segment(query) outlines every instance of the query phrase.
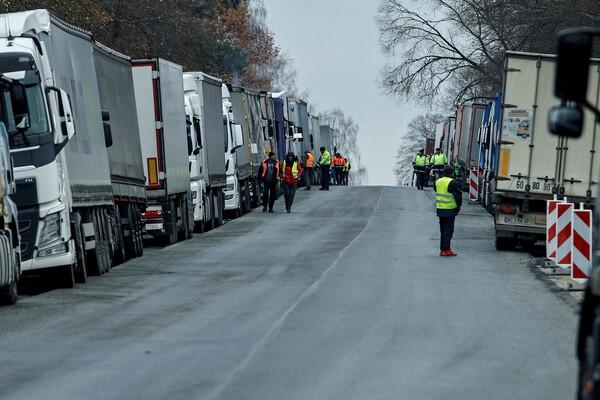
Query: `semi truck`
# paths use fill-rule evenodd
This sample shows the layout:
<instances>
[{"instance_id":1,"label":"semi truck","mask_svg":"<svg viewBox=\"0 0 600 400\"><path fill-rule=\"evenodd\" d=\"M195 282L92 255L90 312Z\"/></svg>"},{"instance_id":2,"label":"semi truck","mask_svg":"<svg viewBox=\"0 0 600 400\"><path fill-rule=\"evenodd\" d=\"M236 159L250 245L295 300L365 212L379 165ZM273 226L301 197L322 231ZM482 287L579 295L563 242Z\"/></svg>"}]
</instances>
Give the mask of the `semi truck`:
<instances>
[{"instance_id":1,"label":"semi truck","mask_svg":"<svg viewBox=\"0 0 600 400\"><path fill-rule=\"evenodd\" d=\"M9 145L9 135L19 135L19 126L21 121L30 118L27 104L22 101L25 97L25 85L0 75L0 304L15 304L18 299L18 283L20 276L20 239L18 229L18 213L16 205L11 198L15 193L15 187L13 165Z\"/></svg>"},{"instance_id":2,"label":"semi truck","mask_svg":"<svg viewBox=\"0 0 600 400\"><path fill-rule=\"evenodd\" d=\"M549 135L547 115L551 108L560 104L560 100L554 95L552 83L556 68L556 56L539 54L510 52L506 54L505 65L504 94L500 137L498 141L498 162L496 167L492 200L495 212L496 246L499 250L512 248L518 240L526 246L544 239L546 223L546 201L556 196L591 207L597 195L597 185L591 171L599 171L600 159L597 155L600 148L600 141L595 138L596 129L591 113L587 112L583 136L578 140L572 140L567 137ZM589 96L593 99L598 99L598 86L594 83L589 86ZM594 62L594 78L597 83L600 63Z\"/></svg>"},{"instance_id":3,"label":"semi truck","mask_svg":"<svg viewBox=\"0 0 600 400\"><path fill-rule=\"evenodd\" d=\"M284 98L280 97L276 94L272 94L273 112L274 124L274 128L276 139L276 152L278 160L284 160L287 150L287 130L285 116L285 103Z\"/></svg>"},{"instance_id":4,"label":"semi truck","mask_svg":"<svg viewBox=\"0 0 600 400\"><path fill-rule=\"evenodd\" d=\"M493 213L491 198L491 194L494 190L494 186L498 157L499 141L501 129L500 123L502 114L502 94L498 92L493 101L488 102L479 132L478 140L479 146L479 157L478 161L479 173L479 201L484 208Z\"/></svg>"},{"instance_id":5,"label":"semi truck","mask_svg":"<svg viewBox=\"0 0 600 400\"><path fill-rule=\"evenodd\" d=\"M188 130L188 147L190 167L190 186L192 195L194 224L196 231L200 232L221 225L223 221L224 203L224 195L223 191L226 185L226 176L224 154L227 150L228 144L228 135L222 112L222 80L200 72L185 72L184 77L185 101Z\"/></svg>"},{"instance_id":6,"label":"semi truck","mask_svg":"<svg viewBox=\"0 0 600 400\"><path fill-rule=\"evenodd\" d=\"M108 155L106 148L111 145L110 129L104 129L93 55L91 34L54 18L45 9L0 15L0 50L2 73L15 77L20 76L25 87L25 99L29 107L29 116L18 123L18 134L9 136L12 157L14 161L17 192L14 198L19 210L19 230L21 237L21 270L26 273L39 273L49 269L61 287L72 287L76 280L83 282L87 276L87 268L100 274L111 268L110 244L112 240L111 216L114 206Z\"/></svg>"},{"instance_id":7,"label":"semi truck","mask_svg":"<svg viewBox=\"0 0 600 400\"><path fill-rule=\"evenodd\" d=\"M133 82L132 67L130 58L96 42L94 46L94 59L101 107L105 121L104 129L111 129L112 146L108 147L108 155L113 198L115 206L110 215L113 228L111 248L114 263L122 262L128 259L141 256L143 252L143 227L141 215L146 206L145 175L142 161L136 105L136 100ZM106 126L109 120L110 126Z\"/></svg>"},{"instance_id":8,"label":"semi truck","mask_svg":"<svg viewBox=\"0 0 600 400\"><path fill-rule=\"evenodd\" d=\"M485 109L485 105L476 103L468 103L462 105L457 109L456 118L456 132L454 138L452 157L452 161L459 163L464 177L468 176L467 172L473 167L477 165L479 149L477 141L478 134L482 121Z\"/></svg>"},{"instance_id":9,"label":"semi truck","mask_svg":"<svg viewBox=\"0 0 600 400\"><path fill-rule=\"evenodd\" d=\"M225 211L233 213L235 217L239 217L249 211L250 207L250 180L252 176L251 153L250 130L247 99L246 94L244 89L238 86L230 85L223 85L222 91L224 112L225 117L228 121L227 126L231 133L241 129L241 142L235 140L235 134L231 137L230 148L226 156L226 162L229 167L227 173L227 183L225 191Z\"/></svg>"},{"instance_id":10,"label":"semi truck","mask_svg":"<svg viewBox=\"0 0 600 400\"><path fill-rule=\"evenodd\" d=\"M184 99L183 72L181 65L160 58L132 59L132 67L142 160L144 168L147 202L147 207L142 216L146 238L157 240L166 245L188 238L192 235L194 222L190 186L190 177L185 108Z\"/></svg>"}]
</instances>

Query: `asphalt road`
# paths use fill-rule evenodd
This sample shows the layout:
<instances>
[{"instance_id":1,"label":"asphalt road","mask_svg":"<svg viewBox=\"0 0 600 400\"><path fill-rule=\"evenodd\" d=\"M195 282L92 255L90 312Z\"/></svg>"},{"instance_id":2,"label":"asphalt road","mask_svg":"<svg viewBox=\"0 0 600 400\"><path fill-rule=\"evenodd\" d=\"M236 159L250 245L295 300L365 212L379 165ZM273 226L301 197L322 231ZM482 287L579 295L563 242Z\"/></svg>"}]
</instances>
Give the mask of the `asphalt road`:
<instances>
[{"instance_id":1,"label":"asphalt road","mask_svg":"<svg viewBox=\"0 0 600 400\"><path fill-rule=\"evenodd\" d=\"M576 317L574 309L529 270L525 253L497 253L493 248L491 219L475 206L466 207L457 222L455 249L461 254L455 258L438 257L438 226L432 210L432 193L400 188L334 188L329 192L301 192L292 214L283 214L281 198L273 215L254 212L219 229L165 249L149 249L144 257L127 263L72 290L56 290L24 298L14 307L0 307L0 399L190 399L297 400L320 399L487 399L568 399L574 397L576 368L574 357Z\"/></svg>"}]
</instances>

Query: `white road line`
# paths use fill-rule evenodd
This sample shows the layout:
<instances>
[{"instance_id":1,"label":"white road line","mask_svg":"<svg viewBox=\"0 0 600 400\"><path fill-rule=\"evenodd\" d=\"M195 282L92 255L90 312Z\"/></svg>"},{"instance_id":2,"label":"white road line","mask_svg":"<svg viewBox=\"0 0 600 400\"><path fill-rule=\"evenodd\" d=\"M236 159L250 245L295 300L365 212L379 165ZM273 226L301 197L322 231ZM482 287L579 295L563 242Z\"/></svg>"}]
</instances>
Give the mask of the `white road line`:
<instances>
[{"instance_id":1,"label":"white road line","mask_svg":"<svg viewBox=\"0 0 600 400\"><path fill-rule=\"evenodd\" d=\"M317 291L328 274L334 269L350 250L362 237L369 227L381 201L382 195L385 189L382 187L372 212L360 233L344 248L340 252L330 267L327 268L321 275L275 322L269 330L256 344L241 361L236 368L231 371L227 378L214 388L208 395L207 399L217 399L222 393L238 376L242 371L248 367L254 357L269 340L277 335L280 330L291 313L308 297Z\"/></svg>"}]
</instances>

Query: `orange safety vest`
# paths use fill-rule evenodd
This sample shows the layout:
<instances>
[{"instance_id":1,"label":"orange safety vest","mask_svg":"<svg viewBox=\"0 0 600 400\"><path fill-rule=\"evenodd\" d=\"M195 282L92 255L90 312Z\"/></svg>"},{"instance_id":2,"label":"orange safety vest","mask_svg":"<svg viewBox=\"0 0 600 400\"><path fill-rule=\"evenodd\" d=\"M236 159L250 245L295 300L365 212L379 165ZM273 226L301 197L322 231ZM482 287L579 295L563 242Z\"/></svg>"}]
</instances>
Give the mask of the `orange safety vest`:
<instances>
[{"instance_id":1,"label":"orange safety vest","mask_svg":"<svg viewBox=\"0 0 600 400\"><path fill-rule=\"evenodd\" d=\"M266 176L267 168L267 160L264 160L262 163L262 171L261 178L263 178ZM274 177L278 177L279 175L279 161L275 161L275 173Z\"/></svg>"},{"instance_id":2,"label":"orange safety vest","mask_svg":"<svg viewBox=\"0 0 600 400\"><path fill-rule=\"evenodd\" d=\"M311 153L307 153L306 156L307 157L306 164L306 168L313 168L314 164L314 157Z\"/></svg>"},{"instance_id":3,"label":"orange safety vest","mask_svg":"<svg viewBox=\"0 0 600 400\"><path fill-rule=\"evenodd\" d=\"M334 157L333 164L334 162L334 166L342 166L342 168L345 164L345 160L341 157Z\"/></svg>"}]
</instances>

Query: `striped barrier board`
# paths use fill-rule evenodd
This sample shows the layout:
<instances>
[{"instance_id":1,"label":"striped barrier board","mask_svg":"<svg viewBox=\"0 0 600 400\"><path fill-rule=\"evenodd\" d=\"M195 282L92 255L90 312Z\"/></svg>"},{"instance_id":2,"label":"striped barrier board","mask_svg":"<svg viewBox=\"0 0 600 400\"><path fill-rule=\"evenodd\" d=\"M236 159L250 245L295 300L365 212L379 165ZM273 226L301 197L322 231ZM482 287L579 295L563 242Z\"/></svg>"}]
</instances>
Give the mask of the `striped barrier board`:
<instances>
[{"instance_id":1,"label":"striped barrier board","mask_svg":"<svg viewBox=\"0 0 600 400\"><path fill-rule=\"evenodd\" d=\"M561 203L557 205L557 231L556 235L557 239L556 265L565 269L570 268L571 267L572 257L571 249L572 245L572 213L574 206L572 203Z\"/></svg>"},{"instance_id":2,"label":"striped barrier board","mask_svg":"<svg viewBox=\"0 0 600 400\"><path fill-rule=\"evenodd\" d=\"M478 172L476 168L472 168L470 171L469 184L469 201L472 202L477 202L478 200Z\"/></svg>"},{"instance_id":3,"label":"striped barrier board","mask_svg":"<svg viewBox=\"0 0 600 400\"><path fill-rule=\"evenodd\" d=\"M576 281L583 283L589 276L591 270L592 258L592 210L573 210L572 215L572 261L571 278Z\"/></svg>"},{"instance_id":4,"label":"striped barrier board","mask_svg":"<svg viewBox=\"0 0 600 400\"><path fill-rule=\"evenodd\" d=\"M557 205L563 202L559 200L547 200L546 227L546 258L551 260L556 261L557 239L556 235L557 231L556 222L557 224Z\"/></svg>"}]
</instances>

